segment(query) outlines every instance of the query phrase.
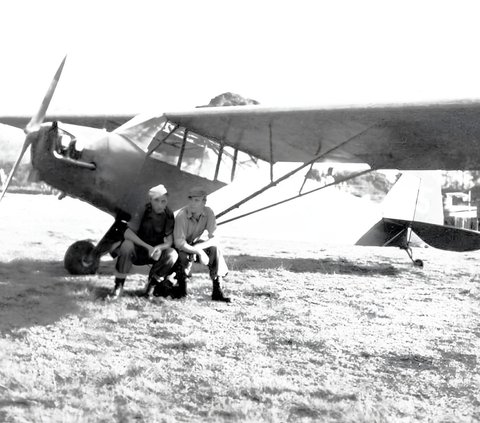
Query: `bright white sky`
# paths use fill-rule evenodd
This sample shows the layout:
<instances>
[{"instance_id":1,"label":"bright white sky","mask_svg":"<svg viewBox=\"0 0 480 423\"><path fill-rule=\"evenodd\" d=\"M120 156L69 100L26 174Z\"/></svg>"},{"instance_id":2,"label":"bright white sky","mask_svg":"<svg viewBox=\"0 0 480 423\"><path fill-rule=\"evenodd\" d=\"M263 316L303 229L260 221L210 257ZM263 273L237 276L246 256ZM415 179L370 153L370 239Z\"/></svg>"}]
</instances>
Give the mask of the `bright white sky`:
<instances>
[{"instance_id":1,"label":"bright white sky","mask_svg":"<svg viewBox=\"0 0 480 423\"><path fill-rule=\"evenodd\" d=\"M480 98L480 4L475 1L317 1L178 1L120 1L17 0L0 3L1 66L0 71L0 114L22 113L31 114L37 109L55 71L65 53L69 55L61 80L51 106L50 112L83 112L100 113L158 111L187 108L206 103L213 97L225 91L235 92L270 106L401 102L446 99Z\"/></svg>"}]
</instances>

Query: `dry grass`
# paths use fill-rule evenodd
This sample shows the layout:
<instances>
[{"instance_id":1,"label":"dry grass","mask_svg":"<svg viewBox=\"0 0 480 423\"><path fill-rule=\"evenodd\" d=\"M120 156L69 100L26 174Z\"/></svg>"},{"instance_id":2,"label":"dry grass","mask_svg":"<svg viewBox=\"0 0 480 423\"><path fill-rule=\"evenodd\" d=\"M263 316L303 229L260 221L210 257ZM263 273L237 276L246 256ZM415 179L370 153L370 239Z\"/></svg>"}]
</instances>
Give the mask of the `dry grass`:
<instances>
[{"instance_id":1,"label":"dry grass","mask_svg":"<svg viewBox=\"0 0 480 423\"><path fill-rule=\"evenodd\" d=\"M83 235L71 216L46 227L43 235L39 227L34 239L23 236L22 229L0 226L2 238L11 240L11 249L0 254L0 422L62 422L251 421L428 422L468 422L480 419L479 326L480 277L477 273L476 254L450 254L428 249L416 253L427 262L424 270L413 268L401 251L387 249L323 247L305 243L287 243L229 238L224 243L230 267L229 292L235 300L231 305L211 303L209 277L203 270L196 273L188 299L146 301L138 296L145 282L144 274L131 275L126 284L127 295L116 303L104 298L112 284L112 261L103 261L98 276L72 277L65 274L61 261L68 227L75 228L70 236ZM91 223L101 234L100 220Z\"/></svg>"}]
</instances>

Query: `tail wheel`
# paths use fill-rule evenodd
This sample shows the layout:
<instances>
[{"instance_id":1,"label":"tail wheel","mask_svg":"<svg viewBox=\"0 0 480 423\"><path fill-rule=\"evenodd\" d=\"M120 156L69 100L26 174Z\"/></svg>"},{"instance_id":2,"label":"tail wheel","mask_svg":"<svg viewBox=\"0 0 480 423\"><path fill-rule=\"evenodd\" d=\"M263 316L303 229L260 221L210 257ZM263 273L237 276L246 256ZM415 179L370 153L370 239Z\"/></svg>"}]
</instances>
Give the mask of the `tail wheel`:
<instances>
[{"instance_id":1,"label":"tail wheel","mask_svg":"<svg viewBox=\"0 0 480 423\"><path fill-rule=\"evenodd\" d=\"M99 258L91 254L92 250L94 249L94 245L90 242L85 240L74 242L67 250L64 259L64 267L70 274L77 275L95 274L99 266Z\"/></svg>"},{"instance_id":2,"label":"tail wheel","mask_svg":"<svg viewBox=\"0 0 480 423\"><path fill-rule=\"evenodd\" d=\"M424 266L424 262L420 259L417 259L413 261L414 265L417 267L422 267Z\"/></svg>"}]
</instances>

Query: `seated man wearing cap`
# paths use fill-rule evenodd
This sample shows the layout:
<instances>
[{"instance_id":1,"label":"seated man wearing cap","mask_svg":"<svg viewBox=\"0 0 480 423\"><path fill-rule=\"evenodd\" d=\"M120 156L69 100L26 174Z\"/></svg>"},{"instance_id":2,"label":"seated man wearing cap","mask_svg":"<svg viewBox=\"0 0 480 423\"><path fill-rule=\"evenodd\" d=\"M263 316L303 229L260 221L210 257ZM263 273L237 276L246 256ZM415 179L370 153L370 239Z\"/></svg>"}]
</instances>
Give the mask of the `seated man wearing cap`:
<instances>
[{"instance_id":1,"label":"seated man wearing cap","mask_svg":"<svg viewBox=\"0 0 480 423\"><path fill-rule=\"evenodd\" d=\"M166 189L162 184L149 189L149 202L146 206L143 215L134 216L129 223L124 235L124 239L118 247L111 254L117 256L115 278L115 285L113 296L118 297L122 295L125 280L133 264L138 265L152 264L145 295L149 297L157 286L161 296L169 296L169 282L165 279L172 271L178 257L177 252L172 248L173 242L174 214L167 206L168 194Z\"/></svg>"},{"instance_id":2,"label":"seated man wearing cap","mask_svg":"<svg viewBox=\"0 0 480 423\"><path fill-rule=\"evenodd\" d=\"M199 186L189 190L189 204L179 211L175 219L174 240L179 256L177 264L177 284L174 288L174 297L179 298L186 296L188 279L191 275L191 268L194 260L209 266L210 276L213 284L212 301L230 302L230 298L224 296L221 286L223 277L228 273L228 269L219 246L215 239L216 219L212 209L206 206L207 192ZM201 240L201 236L206 230L208 234L208 240Z\"/></svg>"}]
</instances>

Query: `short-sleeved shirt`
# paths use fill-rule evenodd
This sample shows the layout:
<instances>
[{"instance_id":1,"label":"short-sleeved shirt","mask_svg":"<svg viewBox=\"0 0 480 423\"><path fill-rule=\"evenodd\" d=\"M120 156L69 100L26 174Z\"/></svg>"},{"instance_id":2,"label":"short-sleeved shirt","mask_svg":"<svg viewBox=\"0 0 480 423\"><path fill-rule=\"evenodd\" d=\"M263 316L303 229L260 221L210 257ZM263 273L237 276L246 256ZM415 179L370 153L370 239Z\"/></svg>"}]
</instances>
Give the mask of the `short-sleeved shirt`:
<instances>
[{"instance_id":1,"label":"short-sleeved shirt","mask_svg":"<svg viewBox=\"0 0 480 423\"><path fill-rule=\"evenodd\" d=\"M206 230L211 238L213 236L217 227L215 215L212 209L206 206L198 217L195 217L187 206L179 211L175 219L174 240L176 248L181 250L184 244L187 243L191 245L197 241L204 232Z\"/></svg>"},{"instance_id":2,"label":"short-sleeved shirt","mask_svg":"<svg viewBox=\"0 0 480 423\"><path fill-rule=\"evenodd\" d=\"M143 216L139 224L133 220L129 226L143 241L153 246L163 243L165 237L173 234L174 226L174 213L167 207L160 213L155 213L152 208L151 204L147 204Z\"/></svg>"}]
</instances>

